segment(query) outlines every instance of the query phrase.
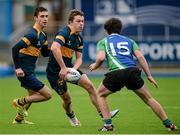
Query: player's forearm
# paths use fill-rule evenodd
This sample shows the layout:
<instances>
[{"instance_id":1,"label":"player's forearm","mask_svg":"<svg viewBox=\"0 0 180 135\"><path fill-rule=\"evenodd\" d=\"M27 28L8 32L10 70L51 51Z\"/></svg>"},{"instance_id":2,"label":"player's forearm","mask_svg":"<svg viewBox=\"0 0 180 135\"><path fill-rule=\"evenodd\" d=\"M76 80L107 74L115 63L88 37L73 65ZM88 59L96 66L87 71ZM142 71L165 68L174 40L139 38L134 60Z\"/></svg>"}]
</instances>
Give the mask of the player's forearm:
<instances>
[{"instance_id":1,"label":"player's forearm","mask_svg":"<svg viewBox=\"0 0 180 135\"><path fill-rule=\"evenodd\" d=\"M139 57L138 60L143 70L147 77L151 76L150 70L147 62L145 58L143 57Z\"/></svg>"},{"instance_id":2,"label":"player's forearm","mask_svg":"<svg viewBox=\"0 0 180 135\"><path fill-rule=\"evenodd\" d=\"M93 69L96 69L100 67L105 59L105 52L103 51L99 51L99 52L97 56L95 64L95 68Z\"/></svg>"},{"instance_id":3,"label":"player's forearm","mask_svg":"<svg viewBox=\"0 0 180 135\"><path fill-rule=\"evenodd\" d=\"M51 50L57 62L61 68L66 68L65 64L63 60L61 52L59 48L51 48Z\"/></svg>"},{"instance_id":4,"label":"player's forearm","mask_svg":"<svg viewBox=\"0 0 180 135\"><path fill-rule=\"evenodd\" d=\"M78 60L77 58L74 64L74 67L72 68L77 69L82 65L82 58L78 58Z\"/></svg>"},{"instance_id":5,"label":"player's forearm","mask_svg":"<svg viewBox=\"0 0 180 135\"><path fill-rule=\"evenodd\" d=\"M95 63L95 65L94 69L96 69L100 67L102 65L103 61L101 59L97 59Z\"/></svg>"}]
</instances>

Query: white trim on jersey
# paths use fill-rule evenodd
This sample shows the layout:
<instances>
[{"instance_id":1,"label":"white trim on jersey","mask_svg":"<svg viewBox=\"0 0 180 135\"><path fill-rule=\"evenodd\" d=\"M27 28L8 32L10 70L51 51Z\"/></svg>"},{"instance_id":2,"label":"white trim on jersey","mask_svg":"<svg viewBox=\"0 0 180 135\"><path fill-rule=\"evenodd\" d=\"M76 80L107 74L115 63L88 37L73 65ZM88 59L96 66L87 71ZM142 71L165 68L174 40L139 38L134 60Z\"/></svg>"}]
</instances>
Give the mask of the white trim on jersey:
<instances>
[{"instance_id":1,"label":"white trim on jersey","mask_svg":"<svg viewBox=\"0 0 180 135\"><path fill-rule=\"evenodd\" d=\"M115 59L110 53L108 50L108 45L107 47L108 43L107 45L107 38L105 41L105 47L107 54L114 64L120 69L125 69L125 67L118 63Z\"/></svg>"}]
</instances>

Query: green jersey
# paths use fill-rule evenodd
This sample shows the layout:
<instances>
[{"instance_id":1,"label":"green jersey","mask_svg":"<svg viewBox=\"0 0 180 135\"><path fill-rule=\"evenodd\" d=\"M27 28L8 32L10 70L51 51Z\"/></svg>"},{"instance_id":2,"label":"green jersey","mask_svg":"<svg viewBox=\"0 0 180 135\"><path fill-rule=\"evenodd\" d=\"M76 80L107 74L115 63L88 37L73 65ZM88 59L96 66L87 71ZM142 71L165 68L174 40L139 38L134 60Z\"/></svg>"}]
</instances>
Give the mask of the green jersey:
<instances>
[{"instance_id":1,"label":"green jersey","mask_svg":"<svg viewBox=\"0 0 180 135\"><path fill-rule=\"evenodd\" d=\"M139 48L135 41L126 37L122 36L118 34L111 34L98 42L98 50L100 51L104 51L106 53L106 57L108 65L109 70L112 71L133 67L136 67L136 64L134 58L133 60L133 55L135 50L139 49Z\"/></svg>"}]
</instances>

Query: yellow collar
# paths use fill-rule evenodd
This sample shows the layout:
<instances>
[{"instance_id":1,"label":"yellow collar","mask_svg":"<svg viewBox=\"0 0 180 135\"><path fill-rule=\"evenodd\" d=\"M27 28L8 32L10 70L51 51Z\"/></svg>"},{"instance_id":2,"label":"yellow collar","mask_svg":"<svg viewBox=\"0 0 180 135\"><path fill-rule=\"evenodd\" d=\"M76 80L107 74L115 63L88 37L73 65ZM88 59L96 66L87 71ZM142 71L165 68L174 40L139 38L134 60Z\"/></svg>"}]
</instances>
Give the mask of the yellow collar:
<instances>
[{"instance_id":1,"label":"yellow collar","mask_svg":"<svg viewBox=\"0 0 180 135\"><path fill-rule=\"evenodd\" d=\"M42 31L42 27L37 23L35 23L33 27L34 28L38 31Z\"/></svg>"}]
</instances>

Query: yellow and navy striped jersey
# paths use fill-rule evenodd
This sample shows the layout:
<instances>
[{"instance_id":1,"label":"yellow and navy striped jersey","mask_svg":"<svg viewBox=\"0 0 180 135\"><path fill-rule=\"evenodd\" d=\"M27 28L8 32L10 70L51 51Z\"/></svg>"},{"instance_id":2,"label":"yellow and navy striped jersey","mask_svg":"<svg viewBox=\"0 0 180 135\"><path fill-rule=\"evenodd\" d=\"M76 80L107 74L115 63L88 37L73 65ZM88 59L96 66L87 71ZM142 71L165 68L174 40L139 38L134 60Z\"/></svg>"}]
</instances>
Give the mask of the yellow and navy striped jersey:
<instances>
[{"instance_id":1,"label":"yellow and navy striped jersey","mask_svg":"<svg viewBox=\"0 0 180 135\"><path fill-rule=\"evenodd\" d=\"M55 38L54 41L58 42L61 46L61 52L63 57L72 58L74 50L75 51L77 51L82 52L83 46L83 39L80 34L72 33L69 27L67 26L66 26L63 28L57 33Z\"/></svg>"},{"instance_id":2,"label":"yellow and navy striped jersey","mask_svg":"<svg viewBox=\"0 0 180 135\"><path fill-rule=\"evenodd\" d=\"M35 24L28 34L25 35L12 49L12 53L13 59L15 66L16 70L17 68L21 68L26 74L29 73L34 73L35 67L36 62L38 57L40 54L40 53L44 56L49 56L49 52L47 40L47 35L40 29L39 25L35 23Z\"/></svg>"},{"instance_id":3,"label":"yellow and navy striped jersey","mask_svg":"<svg viewBox=\"0 0 180 135\"><path fill-rule=\"evenodd\" d=\"M27 34L21 39L26 45L26 47L21 49L20 52L20 53L32 56L34 56L38 57L40 54L41 50L40 50L42 46L45 46L43 45L47 46L48 45L47 38L47 34L46 36L45 32L41 31L35 24L33 27L28 34Z\"/></svg>"},{"instance_id":4,"label":"yellow and navy striped jersey","mask_svg":"<svg viewBox=\"0 0 180 135\"><path fill-rule=\"evenodd\" d=\"M83 39L81 35L76 33L73 33L69 27L68 26L64 26L56 35L54 41L59 43L61 45L61 49L62 57L64 62L67 67L72 67L72 58L74 51L77 51L82 53L83 47ZM48 71L55 72L59 72L59 65L58 65L56 60L53 55L52 52L50 52L48 65L47 70Z\"/></svg>"}]
</instances>

